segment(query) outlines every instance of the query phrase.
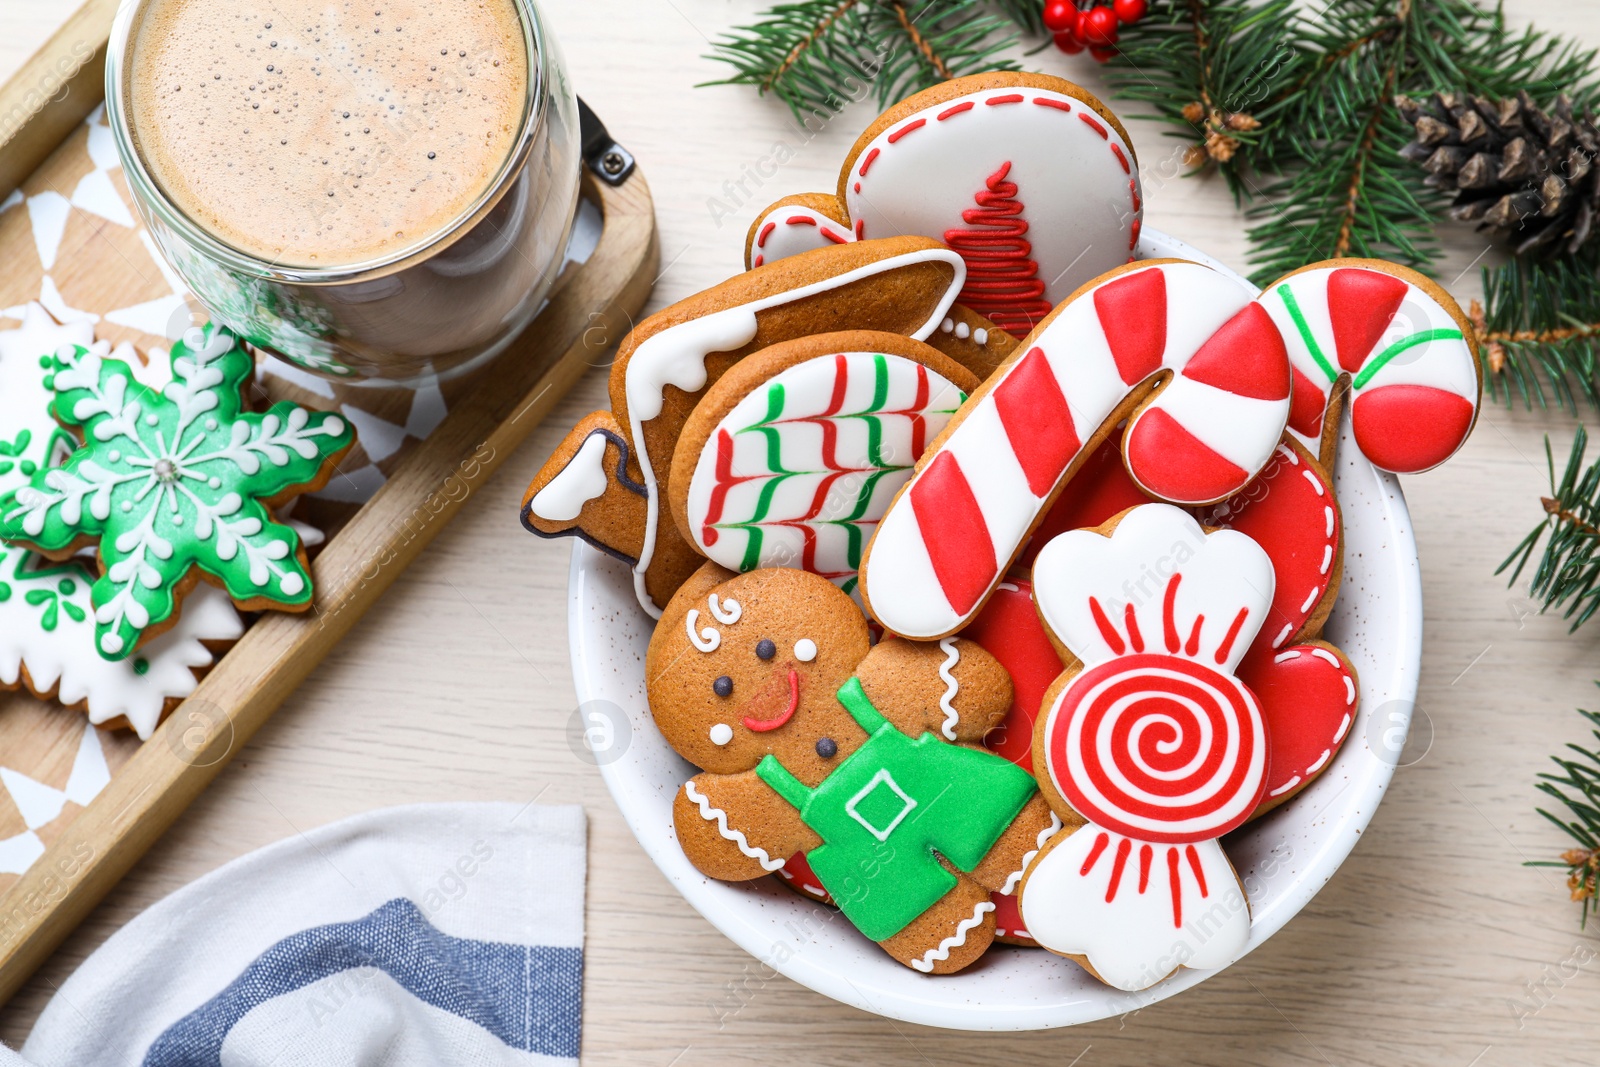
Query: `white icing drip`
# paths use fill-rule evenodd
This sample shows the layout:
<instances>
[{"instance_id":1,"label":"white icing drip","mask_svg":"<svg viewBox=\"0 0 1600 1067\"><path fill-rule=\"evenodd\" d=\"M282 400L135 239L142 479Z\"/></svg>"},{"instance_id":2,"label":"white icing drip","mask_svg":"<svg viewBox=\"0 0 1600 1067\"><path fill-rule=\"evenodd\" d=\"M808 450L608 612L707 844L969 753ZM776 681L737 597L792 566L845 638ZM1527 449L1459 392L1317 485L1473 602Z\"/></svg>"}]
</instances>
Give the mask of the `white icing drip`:
<instances>
[{"instance_id":1,"label":"white icing drip","mask_svg":"<svg viewBox=\"0 0 1600 1067\"><path fill-rule=\"evenodd\" d=\"M1028 867L1047 841L1062 828L1063 824L1058 815L1052 811L1050 824L1041 829L1036 839L1036 847L1028 851L1024 854L1018 867L1008 878L1000 892L1004 895L1010 895L1014 893Z\"/></svg>"},{"instance_id":2,"label":"white icing drip","mask_svg":"<svg viewBox=\"0 0 1600 1067\"><path fill-rule=\"evenodd\" d=\"M586 503L603 495L608 484L603 462L608 438L602 433L594 432L588 436L572 459L559 473L536 494L530 504L530 510L540 518L554 522L564 522L576 519Z\"/></svg>"},{"instance_id":3,"label":"white icing drip","mask_svg":"<svg viewBox=\"0 0 1600 1067\"><path fill-rule=\"evenodd\" d=\"M721 623L730 625L737 622L742 614L742 608L739 602L731 599L720 601L716 594L711 594L708 599L708 605L711 615Z\"/></svg>"},{"instance_id":4,"label":"white icing drip","mask_svg":"<svg viewBox=\"0 0 1600 1067\"><path fill-rule=\"evenodd\" d=\"M938 247L893 256L811 284L773 294L664 329L641 342L629 358L625 373L625 393L630 433L648 497L642 553L634 568L635 592L641 604L654 619L663 613L646 590L645 576L652 559L659 516L659 492L643 430L644 424L660 414L664 401L664 389L669 384L692 393L706 386L705 358L713 352L736 350L753 340L758 330L757 313L904 267L936 261L952 266L954 278L925 323L910 335L917 340L926 340L945 318L966 280L966 268L958 253Z\"/></svg>"},{"instance_id":5,"label":"white icing drip","mask_svg":"<svg viewBox=\"0 0 1600 1067\"><path fill-rule=\"evenodd\" d=\"M946 653L946 657L939 667L939 675L946 687L938 703L945 716L941 729L942 734L949 740L954 741L956 737L955 729L959 720L959 715L952 702L959 689L959 684L951 671L959 663L960 653L954 638L947 637L940 640L939 646Z\"/></svg>"},{"instance_id":6,"label":"white icing drip","mask_svg":"<svg viewBox=\"0 0 1600 1067\"><path fill-rule=\"evenodd\" d=\"M715 627L707 626L697 632L696 626L699 616L699 610L690 610L685 617L686 631L691 642L695 648L704 653L712 652L720 646L721 640L721 633Z\"/></svg>"},{"instance_id":7,"label":"white icing drip","mask_svg":"<svg viewBox=\"0 0 1600 1067\"><path fill-rule=\"evenodd\" d=\"M926 952L920 960L914 960L911 964L914 969L924 973L931 973L935 962L947 961L951 949L963 945L970 930L982 924L984 915L995 910L995 905L986 899L977 905L971 917L960 922L955 933L941 941L939 946Z\"/></svg>"},{"instance_id":8,"label":"white icing drip","mask_svg":"<svg viewBox=\"0 0 1600 1067\"><path fill-rule=\"evenodd\" d=\"M720 836L735 843L742 854L759 862L762 868L770 872L784 867L785 860L772 858L766 851L750 845L745 835L729 826L725 811L711 805L708 798L697 789L691 780L685 783L685 792L689 799L698 806L702 817L707 821L716 823Z\"/></svg>"}]
</instances>

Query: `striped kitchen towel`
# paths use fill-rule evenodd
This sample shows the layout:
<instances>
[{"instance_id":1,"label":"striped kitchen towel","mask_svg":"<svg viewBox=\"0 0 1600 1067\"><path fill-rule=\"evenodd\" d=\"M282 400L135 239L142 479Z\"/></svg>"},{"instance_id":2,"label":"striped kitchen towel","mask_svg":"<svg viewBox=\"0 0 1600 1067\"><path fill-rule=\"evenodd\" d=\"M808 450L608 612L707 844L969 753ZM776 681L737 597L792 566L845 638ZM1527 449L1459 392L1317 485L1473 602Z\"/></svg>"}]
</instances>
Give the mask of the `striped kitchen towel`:
<instances>
[{"instance_id":1,"label":"striped kitchen towel","mask_svg":"<svg viewBox=\"0 0 1600 1067\"><path fill-rule=\"evenodd\" d=\"M149 1067L350 1065L514 1067L576 1063L579 1055L586 822L581 807L466 803L409 806L370 813L296 836L234 861L152 906L102 945L53 996L18 1057L0 1050L0 1067Z\"/></svg>"}]
</instances>

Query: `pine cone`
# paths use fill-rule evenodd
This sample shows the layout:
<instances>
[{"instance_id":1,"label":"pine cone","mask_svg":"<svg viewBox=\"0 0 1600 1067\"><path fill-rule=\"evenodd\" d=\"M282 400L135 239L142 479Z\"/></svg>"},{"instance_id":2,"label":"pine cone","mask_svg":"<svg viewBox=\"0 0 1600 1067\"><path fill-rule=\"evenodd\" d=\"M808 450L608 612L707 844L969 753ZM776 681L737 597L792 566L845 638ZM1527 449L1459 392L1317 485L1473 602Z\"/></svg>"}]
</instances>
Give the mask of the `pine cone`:
<instances>
[{"instance_id":1,"label":"pine cone","mask_svg":"<svg viewBox=\"0 0 1600 1067\"><path fill-rule=\"evenodd\" d=\"M1526 93L1500 101L1458 93L1440 93L1426 99L1396 98L1396 105L1405 121L1414 128L1416 139L1402 149L1402 156L1428 170L1427 184L1456 194L1449 212L1457 220L1474 221L1514 242L1517 253L1573 254L1590 239L1596 214L1600 209L1600 130L1592 113L1574 117L1569 99L1561 95L1548 110L1539 108Z\"/></svg>"}]
</instances>

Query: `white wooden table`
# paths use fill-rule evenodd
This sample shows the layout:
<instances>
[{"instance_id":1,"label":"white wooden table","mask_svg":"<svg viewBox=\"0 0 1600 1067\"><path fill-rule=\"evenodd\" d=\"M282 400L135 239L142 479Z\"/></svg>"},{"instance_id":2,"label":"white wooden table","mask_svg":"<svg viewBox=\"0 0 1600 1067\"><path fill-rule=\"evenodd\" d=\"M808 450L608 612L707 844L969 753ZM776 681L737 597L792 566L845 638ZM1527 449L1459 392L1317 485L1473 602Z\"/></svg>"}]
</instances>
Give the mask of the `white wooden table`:
<instances>
[{"instance_id":1,"label":"white wooden table","mask_svg":"<svg viewBox=\"0 0 1600 1067\"><path fill-rule=\"evenodd\" d=\"M570 751L564 733L574 704L564 626L568 543L540 541L521 531L515 514L523 485L573 420L603 403L604 368L597 368L405 576L0 1017L0 1039L19 1042L54 989L109 934L155 900L229 859L288 835L377 806L432 800L493 799L583 803L591 823L584 1059L592 1063L660 1064L818 1062L1141 1064L1593 1064L1600 977L1595 932L1580 932L1559 871L1524 868L1523 860L1552 858L1567 842L1535 814L1534 777L1565 742L1587 739L1573 706L1600 703L1600 623L1573 637L1492 572L1539 515L1546 431L1564 457L1575 418L1489 405L1467 449L1443 470L1405 483L1421 546L1428 613L1424 667L1412 748L1360 846L1323 892L1268 945L1202 987L1124 1019L1050 1034L966 1036L885 1021L829 1001L763 969L685 905L636 846L594 769ZM786 192L832 188L838 160L877 109L856 105L812 138L777 104L742 88L693 88L723 70L701 58L718 32L760 8L711 0L544 0L578 88L645 168L659 207L663 265L651 310L719 281L738 268L744 229L760 206ZM1132 122L1148 194L1147 221L1237 265L1245 262L1240 219L1220 182L1176 179L1178 146L1151 123ZM0 77L63 18L64 0L0 0ZM1600 44L1600 0L1507 0L1510 16ZM1463 302L1479 293L1474 266L1486 245L1469 230L1448 230L1438 276ZM1098 88L1096 65L1050 51L1032 61ZM795 155L771 180L753 176L778 141ZM717 226L713 201L734 213Z\"/></svg>"}]
</instances>

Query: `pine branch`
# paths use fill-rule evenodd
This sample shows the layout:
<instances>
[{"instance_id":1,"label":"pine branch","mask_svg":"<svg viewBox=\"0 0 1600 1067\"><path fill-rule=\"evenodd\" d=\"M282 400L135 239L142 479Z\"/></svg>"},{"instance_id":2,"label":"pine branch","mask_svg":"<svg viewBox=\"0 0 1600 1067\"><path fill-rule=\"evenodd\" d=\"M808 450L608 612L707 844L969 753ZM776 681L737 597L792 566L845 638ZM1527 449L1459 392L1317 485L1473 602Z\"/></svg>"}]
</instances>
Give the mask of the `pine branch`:
<instances>
[{"instance_id":1,"label":"pine branch","mask_svg":"<svg viewBox=\"0 0 1600 1067\"><path fill-rule=\"evenodd\" d=\"M1191 166L1214 165L1238 200L1251 193L1244 183L1245 168L1271 169L1271 155L1257 150L1272 133L1276 103L1306 67L1306 56L1284 29L1292 14L1294 0L1155 0L1143 21L1122 30L1118 57L1107 75L1118 96L1148 105L1156 118L1176 128L1169 135L1191 143L1184 160Z\"/></svg>"},{"instance_id":2,"label":"pine branch","mask_svg":"<svg viewBox=\"0 0 1600 1067\"><path fill-rule=\"evenodd\" d=\"M1411 133L1392 105L1396 94L1421 95L1440 88L1503 96L1524 89L1538 97L1566 88L1579 106L1594 97L1593 54L1538 30L1510 31L1499 8L1486 9L1469 0L1344 0L1307 9L1273 0L1157 0L1145 22L1125 30L1116 87L1125 95L1154 104L1157 114L1195 144L1189 159L1217 166L1237 198L1253 201L1251 238L1258 281L1312 261L1338 255L1376 256L1427 269L1435 249L1433 229L1444 200L1399 156ZM1244 113L1250 129L1228 128L1229 113ZM1247 108L1230 104L1240 98L1252 101Z\"/></svg>"},{"instance_id":3,"label":"pine branch","mask_svg":"<svg viewBox=\"0 0 1600 1067\"><path fill-rule=\"evenodd\" d=\"M1563 804L1571 818L1564 819L1542 808L1538 812L1570 836L1580 846L1563 851L1560 861L1532 861L1528 866L1563 867L1568 870L1568 884L1572 900L1582 905L1581 924L1585 925L1591 911L1600 913L1600 897L1597 893L1597 881L1600 877L1600 751L1569 743L1568 747L1578 758L1551 757L1562 773L1541 773L1537 789ZM1594 726L1593 737L1600 744L1600 714L1583 709L1577 709Z\"/></svg>"},{"instance_id":4,"label":"pine branch","mask_svg":"<svg viewBox=\"0 0 1600 1067\"><path fill-rule=\"evenodd\" d=\"M1536 399L1542 409L1553 398L1557 407L1576 409L1574 389L1594 407L1600 407L1600 366L1596 363L1600 344L1600 250L1589 246L1575 256L1551 259L1516 258L1499 267L1484 269L1482 275L1486 309L1475 302L1470 309L1485 355L1486 384L1492 394L1510 404L1519 395L1529 408Z\"/></svg>"},{"instance_id":5,"label":"pine branch","mask_svg":"<svg viewBox=\"0 0 1600 1067\"><path fill-rule=\"evenodd\" d=\"M1545 439L1552 494L1541 499L1546 517L1526 536L1496 570L1497 575L1515 564L1508 584L1515 584L1542 539L1549 536L1530 584L1530 595L1541 599L1541 611L1566 605L1564 617L1572 620L1570 629L1576 630L1600 608L1600 462L1584 467L1583 463L1587 442L1586 430L1578 428L1562 478L1557 483L1550 443Z\"/></svg>"},{"instance_id":6,"label":"pine branch","mask_svg":"<svg viewBox=\"0 0 1600 1067\"><path fill-rule=\"evenodd\" d=\"M1040 5L1029 0L804 0L772 6L753 26L734 29L715 42L710 57L735 69L730 77L704 84L744 84L781 98L801 122L818 113L829 118L870 86L881 107L948 79L986 70L1020 70L1004 52L1017 43L1016 27L1033 33L1041 29Z\"/></svg>"}]
</instances>

